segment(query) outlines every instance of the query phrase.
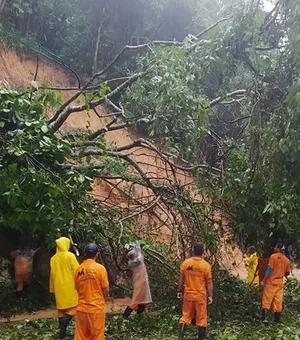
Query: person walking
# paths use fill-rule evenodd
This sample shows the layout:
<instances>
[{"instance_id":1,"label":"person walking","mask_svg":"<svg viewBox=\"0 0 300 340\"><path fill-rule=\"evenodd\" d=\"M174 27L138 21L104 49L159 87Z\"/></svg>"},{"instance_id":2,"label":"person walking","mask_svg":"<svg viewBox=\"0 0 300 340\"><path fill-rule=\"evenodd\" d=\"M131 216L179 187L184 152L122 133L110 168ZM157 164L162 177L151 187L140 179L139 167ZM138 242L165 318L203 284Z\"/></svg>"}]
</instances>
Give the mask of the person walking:
<instances>
[{"instance_id":1,"label":"person walking","mask_svg":"<svg viewBox=\"0 0 300 340\"><path fill-rule=\"evenodd\" d=\"M75 340L103 340L105 331L106 300L109 294L109 284L107 272L104 266L95 262L99 256L99 249L96 244L90 243L85 248L85 259L81 265L77 269L75 273L75 286L79 296L79 301L76 314L76 321Z\"/></svg>"},{"instance_id":2,"label":"person walking","mask_svg":"<svg viewBox=\"0 0 300 340\"><path fill-rule=\"evenodd\" d=\"M66 330L72 318L76 313L76 307L78 303L78 296L75 289L74 278L74 274L79 265L75 255L69 251L70 245L70 240L64 236L55 241L57 246L56 253L50 260L50 280L49 287L50 293L54 293L55 297L56 305L58 311L59 327L59 335L60 339L64 339L66 336Z\"/></svg>"},{"instance_id":3,"label":"person walking","mask_svg":"<svg viewBox=\"0 0 300 340\"><path fill-rule=\"evenodd\" d=\"M285 248L282 242L278 242L274 248L274 253L270 257L267 269L266 274L261 284L264 287L262 301L262 320L265 321L266 319L266 311L270 310L272 304L273 302L274 320L276 322L280 322L283 301L284 281L284 277L286 277L290 274L291 268L289 259L283 254Z\"/></svg>"},{"instance_id":4,"label":"person walking","mask_svg":"<svg viewBox=\"0 0 300 340\"><path fill-rule=\"evenodd\" d=\"M187 326L191 324L192 321L195 317L195 323L198 328L198 340L205 340L207 321L207 305L213 303L213 285L211 267L203 258L204 246L201 242L194 245L193 250L194 256L184 261L181 266L178 289L177 298L183 299L182 316L180 320L180 324L178 340L183 340Z\"/></svg>"},{"instance_id":5,"label":"person walking","mask_svg":"<svg viewBox=\"0 0 300 340\"><path fill-rule=\"evenodd\" d=\"M133 287L133 296L130 304L125 310L123 314L123 318L128 318L135 309L138 315L139 314L143 313L145 309L148 304L152 303L152 299L147 271L144 261L143 256L139 247L135 246L130 248L127 254L128 266L132 273Z\"/></svg>"}]
</instances>

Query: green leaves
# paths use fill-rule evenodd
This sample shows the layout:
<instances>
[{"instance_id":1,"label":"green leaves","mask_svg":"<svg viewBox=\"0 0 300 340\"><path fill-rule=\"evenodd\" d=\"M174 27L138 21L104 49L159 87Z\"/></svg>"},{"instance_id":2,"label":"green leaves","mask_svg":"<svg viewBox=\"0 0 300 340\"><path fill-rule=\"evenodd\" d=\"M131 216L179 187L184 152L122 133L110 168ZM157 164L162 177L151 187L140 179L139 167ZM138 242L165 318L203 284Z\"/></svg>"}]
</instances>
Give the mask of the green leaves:
<instances>
[{"instance_id":1,"label":"green leaves","mask_svg":"<svg viewBox=\"0 0 300 340\"><path fill-rule=\"evenodd\" d=\"M84 173L70 172L60 167L70 155L70 147L69 143L56 137L53 132L49 129L44 111L48 105L55 105L52 96L29 91L20 95L13 91L1 90L0 95L1 99L0 108L6 124L2 127L6 137L0 143L1 166L0 171L0 209L1 213L0 228L5 229L18 229L24 239L39 240L40 244L49 245L57 235L57 230L64 234L67 230L70 219L76 220L77 213L82 213L83 207L78 207L75 212L71 208L72 203L84 198L87 191L90 187L91 179Z\"/></svg>"},{"instance_id":2,"label":"green leaves","mask_svg":"<svg viewBox=\"0 0 300 340\"><path fill-rule=\"evenodd\" d=\"M197 69L195 65L191 63L187 51L184 47L174 47L170 48L156 48L155 53L148 58L143 59L145 64L149 63L153 64L146 77L140 79L128 90L124 100L128 114L131 117L136 121L138 130L140 126L146 136L153 138L159 138L167 145L171 144L178 150L180 155L186 159L196 159L199 154L198 147L208 123L209 111L207 108L208 98L200 93L199 84L199 80L196 80L195 75Z\"/></svg>"},{"instance_id":3,"label":"green leaves","mask_svg":"<svg viewBox=\"0 0 300 340\"><path fill-rule=\"evenodd\" d=\"M246 283L221 271L214 271L215 295L214 303L209 309L209 319L208 338L212 340L238 340L242 339L253 340L265 340L276 339L287 340L300 338L299 306L297 302L299 298L299 282L294 279L288 281L285 287L285 306L282 317L282 323L278 324L274 323L272 312L268 316L269 323L259 322L260 314L261 295L259 291ZM166 307L162 308L155 307L155 311L138 315L134 314L130 320L125 320L120 316L112 316L106 320L106 340L126 339L131 340L137 339L142 340L176 340L178 336L178 322L181 312L181 303L174 298ZM1 339L30 340L34 337L43 340L53 339L57 333L57 318L28 320L20 322L4 323L1 332ZM21 312L25 307L32 309L40 305L39 296L42 292L29 292L31 301L27 298L21 300L16 308L12 309L13 292L11 287L1 284L0 298L4 303L3 316L9 316L8 311ZM189 340L195 339L196 328L190 327L186 333L185 338ZM160 286L160 289L170 292L170 282L164 286ZM74 332L74 321L70 325L70 331ZM120 306L116 303L112 308L118 310ZM27 319L32 319L30 314ZM173 294L176 296L176 289Z\"/></svg>"},{"instance_id":4,"label":"green leaves","mask_svg":"<svg viewBox=\"0 0 300 340\"><path fill-rule=\"evenodd\" d=\"M44 125L41 127L41 131L45 133L49 132L48 131L48 127L45 125Z\"/></svg>"}]
</instances>

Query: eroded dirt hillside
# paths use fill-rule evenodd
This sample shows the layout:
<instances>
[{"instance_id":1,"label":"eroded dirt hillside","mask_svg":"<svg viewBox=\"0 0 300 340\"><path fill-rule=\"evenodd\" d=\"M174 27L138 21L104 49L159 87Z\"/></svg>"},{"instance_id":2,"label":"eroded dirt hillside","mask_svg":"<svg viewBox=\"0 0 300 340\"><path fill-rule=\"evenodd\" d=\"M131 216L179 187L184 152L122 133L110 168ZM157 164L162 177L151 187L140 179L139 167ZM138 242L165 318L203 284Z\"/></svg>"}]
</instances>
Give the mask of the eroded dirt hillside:
<instances>
[{"instance_id":1,"label":"eroded dirt hillside","mask_svg":"<svg viewBox=\"0 0 300 340\"><path fill-rule=\"evenodd\" d=\"M28 87L35 77L38 83L45 83L53 87L73 87L77 85L73 77L59 67L39 59L37 68L37 59L23 52L18 52L13 49L6 49L0 44L0 81L8 83L12 89L20 89ZM111 207L116 206L128 213L138 212L147 204L151 203L155 198L152 192L146 188L136 184L130 185L114 180L99 180L94 183L92 195L103 205ZM157 153L143 147L137 147L129 151L131 156L149 177L163 179L168 183L176 181L186 187L193 187L193 180L186 172L178 170L175 175L170 167ZM174 237L174 225L181 224L181 218L175 214L171 214L162 206L158 203L155 208L148 210L133 221L137 232L143 233L151 223L150 236L161 241ZM224 239L220 247L222 255L221 265L236 275L245 278L246 272L243 263L243 253L231 240L224 220ZM87 129L94 131L103 127L107 122L97 116L94 111L75 113L70 116L63 126L64 130L83 130ZM119 147L131 143L139 137L132 131L125 129L106 133L106 143L116 143ZM65 99L73 95L73 91L62 92ZM97 109L99 115L104 114L104 109ZM130 189L133 199L126 194ZM195 199L202 199L200 195L195 195ZM222 215L217 217L222 220ZM125 191L123 185L127 186Z\"/></svg>"}]
</instances>

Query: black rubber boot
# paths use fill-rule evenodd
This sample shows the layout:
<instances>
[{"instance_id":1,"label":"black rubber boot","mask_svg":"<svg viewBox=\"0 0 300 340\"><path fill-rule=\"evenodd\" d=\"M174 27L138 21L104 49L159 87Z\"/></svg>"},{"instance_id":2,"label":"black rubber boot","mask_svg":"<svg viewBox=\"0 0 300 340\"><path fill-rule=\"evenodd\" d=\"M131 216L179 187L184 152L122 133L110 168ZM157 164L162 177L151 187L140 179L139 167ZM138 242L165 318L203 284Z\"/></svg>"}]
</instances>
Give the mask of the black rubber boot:
<instances>
[{"instance_id":1,"label":"black rubber boot","mask_svg":"<svg viewBox=\"0 0 300 340\"><path fill-rule=\"evenodd\" d=\"M281 313L279 312L275 312L274 315L274 321L279 323L281 318Z\"/></svg>"},{"instance_id":2,"label":"black rubber boot","mask_svg":"<svg viewBox=\"0 0 300 340\"><path fill-rule=\"evenodd\" d=\"M142 304L140 304L139 306L138 304L137 313L138 314L142 314L145 310L146 306Z\"/></svg>"},{"instance_id":3,"label":"black rubber boot","mask_svg":"<svg viewBox=\"0 0 300 340\"><path fill-rule=\"evenodd\" d=\"M206 331L206 327L199 327L198 330L198 340L203 340L205 339Z\"/></svg>"},{"instance_id":4,"label":"black rubber boot","mask_svg":"<svg viewBox=\"0 0 300 340\"><path fill-rule=\"evenodd\" d=\"M183 340L184 338L184 337L187 327L185 324L180 324L179 333L178 340Z\"/></svg>"},{"instance_id":5,"label":"black rubber boot","mask_svg":"<svg viewBox=\"0 0 300 340\"><path fill-rule=\"evenodd\" d=\"M65 317L59 318L60 333L59 334L60 339L64 339L66 336L66 331L69 324L72 319L72 316L68 315L63 316Z\"/></svg>"},{"instance_id":6,"label":"black rubber boot","mask_svg":"<svg viewBox=\"0 0 300 340\"><path fill-rule=\"evenodd\" d=\"M128 318L131 314L133 310L134 309L132 309L128 306L123 313L123 318Z\"/></svg>"},{"instance_id":7,"label":"black rubber boot","mask_svg":"<svg viewBox=\"0 0 300 340\"><path fill-rule=\"evenodd\" d=\"M266 309L262 309L261 312L261 319L263 322L266 321Z\"/></svg>"},{"instance_id":8,"label":"black rubber boot","mask_svg":"<svg viewBox=\"0 0 300 340\"><path fill-rule=\"evenodd\" d=\"M17 299L22 299L24 296L24 291L23 290L21 291L16 291L16 295Z\"/></svg>"},{"instance_id":9,"label":"black rubber boot","mask_svg":"<svg viewBox=\"0 0 300 340\"><path fill-rule=\"evenodd\" d=\"M59 317L61 318L58 318L59 324L59 329L61 332L62 326L62 321L63 317Z\"/></svg>"}]
</instances>

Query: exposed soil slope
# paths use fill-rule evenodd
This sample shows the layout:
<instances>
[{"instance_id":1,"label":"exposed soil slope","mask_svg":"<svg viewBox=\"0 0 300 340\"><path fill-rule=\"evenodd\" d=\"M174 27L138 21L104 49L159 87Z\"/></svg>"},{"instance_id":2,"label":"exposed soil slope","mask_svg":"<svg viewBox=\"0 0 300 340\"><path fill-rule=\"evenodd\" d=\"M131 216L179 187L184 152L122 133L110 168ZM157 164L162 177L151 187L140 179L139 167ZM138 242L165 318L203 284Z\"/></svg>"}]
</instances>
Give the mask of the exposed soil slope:
<instances>
[{"instance_id":1,"label":"exposed soil slope","mask_svg":"<svg viewBox=\"0 0 300 340\"><path fill-rule=\"evenodd\" d=\"M50 86L57 87L73 87L77 85L74 79L60 68L44 61L40 60L37 67L37 60L31 56L17 51L13 49L7 50L0 44L0 81L4 81L8 83L11 88L18 89L28 87L35 76L37 71L36 80L39 83L46 83ZM129 199L124 192L124 185L115 181L101 181L95 182L92 194L104 205L109 206L118 206L128 212L137 211L143 206L154 199L152 192L142 186L136 185L129 186L134 199ZM181 185L192 186L193 182L192 178L186 173L182 171L177 171L175 178L169 165L154 152L144 148L136 148L130 151L131 156L151 178L159 178L167 181L174 180L178 181ZM163 208L158 205L155 210L148 211L135 221L137 230L143 232L144 226L150 223L154 226L150 236L162 240L171 237L173 225L180 223L180 218L168 213ZM223 244L220 246L223 257L221 265L243 279L247 275L243 263L243 255L240 249L230 242L230 236L227 232ZM98 130L106 124L103 119L100 119L93 111L87 112L75 113L69 117L63 127L64 129L79 130L83 130L88 129L92 131ZM107 133L106 138L108 143L116 143L119 147L131 143L137 136L131 131L124 129ZM68 98L74 93L70 91L68 92L63 92L64 97ZM105 109L98 109L99 114L103 113ZM224 223L224 232L226 229L226 223Z\"/></svg>"}]
</instances>

